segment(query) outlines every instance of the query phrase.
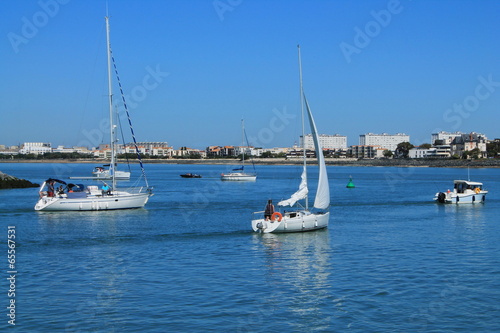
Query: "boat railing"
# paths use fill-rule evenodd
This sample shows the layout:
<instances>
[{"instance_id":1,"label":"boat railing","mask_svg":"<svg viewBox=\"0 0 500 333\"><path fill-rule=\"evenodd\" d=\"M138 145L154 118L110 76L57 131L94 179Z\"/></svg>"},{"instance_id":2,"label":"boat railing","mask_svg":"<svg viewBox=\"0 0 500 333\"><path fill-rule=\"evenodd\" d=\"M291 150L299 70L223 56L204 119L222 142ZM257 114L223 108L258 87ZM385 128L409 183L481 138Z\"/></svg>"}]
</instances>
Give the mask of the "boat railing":
<instances>
[{"instance_id":1,"label":"boat railing","mask_svg":"<svg viewBox=\"0 0 500 333\"><path fill-rule=\"evenodd\" d=\"M264 219L264 215L265 211L256 211L258 212L253 212L252 215L252 220Z\"/></svg>"}]
</instances>

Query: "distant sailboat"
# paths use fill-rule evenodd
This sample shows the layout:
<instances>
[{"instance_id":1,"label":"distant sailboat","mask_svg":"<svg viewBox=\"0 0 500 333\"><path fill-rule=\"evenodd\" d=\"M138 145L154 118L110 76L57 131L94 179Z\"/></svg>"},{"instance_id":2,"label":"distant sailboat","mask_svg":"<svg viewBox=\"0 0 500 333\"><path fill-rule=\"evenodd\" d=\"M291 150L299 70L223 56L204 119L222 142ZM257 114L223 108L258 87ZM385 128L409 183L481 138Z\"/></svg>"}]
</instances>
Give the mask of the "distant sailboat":
<instances>
[{"instance_id":1,"label":"distant sailboat","mask_svg":"<svg viewBox=\"0 0 500 333\"><path fill-rule=\"evenodd\" d=\"M100 190L97 185L91 185L86 187L82 184L73 184L54 178L50 178L45 181L40 188L39 193L39 199L35 206L35 210L40 211L75 211L106 210L139 208L144 207L152 193L152 188L149 187L137 145L136 150L145 184L145 187L130 188L125 190L121 190L117 189L117 177L119 173L115 171L115 130L116 126L113 123L113 109L111 71L111 62L112 58L109 35L109 18L106 16L106 30L108 69L108 88L111 156L111 161L107 175L101 179L96 177L78 177L101 180L103 186ZM102 180L111 180L111 187ZM135 137L132 130L132 135L135 143ZM124 104L128 114L126 103ZM129 122L131 127L130 117Z\"/></svg>"},{"instance_id":2,"label":"distant sailboat","mask_svg":"<svg viewBox=\"0 0 500 333\"><path fill-rule=\"evenodd\" d=\"M293 207L296 203L301 206L292 211L278 212L273 213L270 219L262 218L254 219L251 223L253 230L257 232L270 233L300 232L320 229L328 227L329 217L330 195L327 170L314 119L303 90L302 79L302 71L300 51L300 46L298 46L300 89L302 116L302 136L305 137L304 121L304 106L306 108L314 143L319 170L318 185L314 203L315 212L309 211L308 196L307 171L306 154L305 147L303 147L303 169L299 189L288 199L279 202L277 206L289 206ZM298 204L299 200L305 200L305 206ZM253 214L264 215L262 211Z\"/></svg>"},{"instance_id":3,"label":"distant sailboat","mask_svg":"<svg viewBox=\"0 0 500 333\"><path fill-rule=\"evenodd\" d=\"M244 127L244 120L242 119L242 157L242 163L241 167L233 169L230 173L221 174L221 180L228 181L256 181L257 175L255 171L255 167L252 162L254 173L249 173L244 171L245 163L245 146L244 148L245 141L248 147L248 140L246 140L246 135Z\"/></svg>"}]
</instances>

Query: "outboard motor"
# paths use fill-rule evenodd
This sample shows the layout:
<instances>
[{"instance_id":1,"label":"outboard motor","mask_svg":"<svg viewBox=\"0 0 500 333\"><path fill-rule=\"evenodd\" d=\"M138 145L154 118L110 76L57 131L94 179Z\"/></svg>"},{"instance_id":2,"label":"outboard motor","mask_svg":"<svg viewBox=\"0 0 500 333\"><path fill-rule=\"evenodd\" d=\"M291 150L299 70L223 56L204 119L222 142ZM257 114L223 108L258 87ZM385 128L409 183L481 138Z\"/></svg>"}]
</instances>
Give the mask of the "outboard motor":
<instances>
[{"instance_id":1,"label":"outboard motor","mask_svg":"<svg viewBox=\"0 0 500 333\"><path fill-rule=\"evenodd\" d=\"M445 203L446 194L442 192L441 191L438 195L437 200L439 203Z\"/></svg>"}]
</instances>

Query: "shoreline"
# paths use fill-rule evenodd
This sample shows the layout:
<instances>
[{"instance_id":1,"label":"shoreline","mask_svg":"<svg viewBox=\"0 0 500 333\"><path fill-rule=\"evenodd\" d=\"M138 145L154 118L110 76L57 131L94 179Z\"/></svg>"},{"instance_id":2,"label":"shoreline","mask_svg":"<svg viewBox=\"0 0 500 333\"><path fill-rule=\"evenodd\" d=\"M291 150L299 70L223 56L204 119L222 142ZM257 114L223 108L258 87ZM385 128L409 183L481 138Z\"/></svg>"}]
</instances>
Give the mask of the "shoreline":
<instances>
[{"instance_id":1,"label":"shoreline","mask_svg":"<svg viewBox=\"0 0 500 333\"><path fill-rule=\"evenodd\" d=\"M444 167L463 168L467 167L476 168L500 168L500 159L457 160L423 159L364 159L360 160L354 159L325 158L326 165L333 166L388 167ZM241 164L240 160L232 159L144 159L142 163L149 164L182 164L205 165L236 165ZM56 160L52 159L40 160L21 160L11 159L9 160L0 160L0 163L65 163L69 164L76 163L83 163L99 165L109 163L109 161L103 160L70 160L64 159ZM292 159L276 158L258 159L253 159L254 165L299 165L303 163L301 159ZM125 163L127 160L119 160L118 163ZM312 158L310 164L316 164ZM136 161L130 161L130 163L139 163Z\"/></svg>"}]
</instances>

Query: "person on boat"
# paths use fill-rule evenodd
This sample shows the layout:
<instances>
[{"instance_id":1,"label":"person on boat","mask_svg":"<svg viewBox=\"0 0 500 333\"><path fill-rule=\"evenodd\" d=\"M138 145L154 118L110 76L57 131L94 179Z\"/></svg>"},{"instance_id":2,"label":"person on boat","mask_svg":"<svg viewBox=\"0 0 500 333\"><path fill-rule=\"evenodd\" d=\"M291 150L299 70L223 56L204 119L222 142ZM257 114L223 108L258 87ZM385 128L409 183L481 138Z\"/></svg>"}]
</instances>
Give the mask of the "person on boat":
<instances>
[{"instance_id":1,"label":"person on boat","mask_svg":"<svg viewBox=\"0 0 500 333\"><path fill-rule=\"evenodd\" d=\"M52 180L50 180L47 184L48 189L47 190L47 196L50 197L54 197L55 195L54 185L54 181Z\"/></svg>"},{"instance_id":2,"label":"person on boat","mask_svg":"<svg viewBox=\"0 0 500 333\"><path fill-rule=\"evenodd\" d=\"M264 212L264 216L266 221L270 220L270 219L272 215L275 211L274 206L271 199L269 199Z\"/></svg>"},{"instance_id":3,"label":"person on boat","mask_svg":"<svg viewBox=\"0 0 500 333\"><path fill-rule=\"evenodd\" d=\"M102 189L102 195L111 195L111 190L108 184L106 183L104 183L101 189Z\"/></svg>"}]
</instances>

